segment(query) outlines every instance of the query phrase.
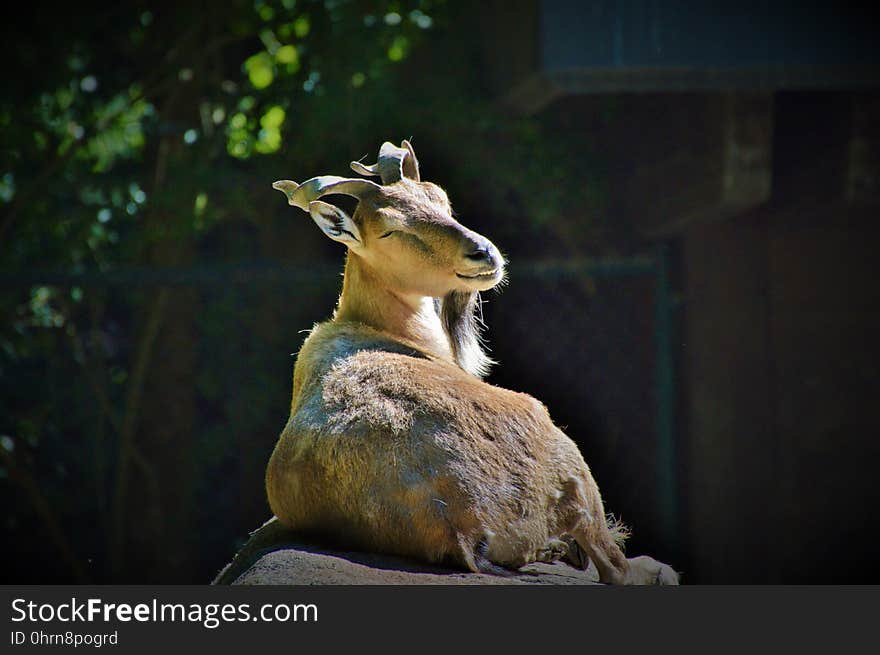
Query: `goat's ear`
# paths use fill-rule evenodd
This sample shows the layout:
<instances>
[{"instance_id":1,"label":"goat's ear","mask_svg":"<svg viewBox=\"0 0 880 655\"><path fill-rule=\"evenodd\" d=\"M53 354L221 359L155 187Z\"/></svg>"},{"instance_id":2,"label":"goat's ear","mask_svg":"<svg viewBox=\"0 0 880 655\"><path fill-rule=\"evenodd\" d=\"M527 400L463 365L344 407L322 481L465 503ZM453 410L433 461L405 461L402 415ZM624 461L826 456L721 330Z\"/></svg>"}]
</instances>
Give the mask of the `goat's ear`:
<instances>
[{"instance_id":1,"label":"goat's ear","mask_svg":"<svg viewBox=\"0 0 880 655\"><path fill-rule=\"evenodd\" d=\"M402 140L402 147L408 151L408 156L404 157L402 164L402 171L405 176L418 182L420 181L420 174L418 161L411 143L407 140Z\"/></svg>"},{"instance_id":2,"label":"goat's ear","mask_svg":"<svg viewBox=\"0 0 880 655\"><path fill-rule=\"evenodd\" d=\"M340 242L353 249L361 248L363 244L359 229L352 219L342 210L328 203L320 201L311 201L309 205L309 213L315 222L327 236L336 241Z\"/></svg>"}]
</instances>

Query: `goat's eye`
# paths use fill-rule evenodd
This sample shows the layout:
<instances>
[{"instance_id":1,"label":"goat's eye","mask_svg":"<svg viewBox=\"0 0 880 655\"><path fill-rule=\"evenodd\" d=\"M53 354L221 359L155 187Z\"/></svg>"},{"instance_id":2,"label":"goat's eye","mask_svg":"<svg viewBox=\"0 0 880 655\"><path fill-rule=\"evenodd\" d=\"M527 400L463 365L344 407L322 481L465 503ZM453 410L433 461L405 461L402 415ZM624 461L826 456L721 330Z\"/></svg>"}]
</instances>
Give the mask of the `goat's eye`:
<instances>
[{"instance_id":1,"label":"goat's eye","mask_svg":"<svg viewBox=\"0 0 880 655\"><path fill-rule=\"evenodd\" d=\"M384 234L377 238L381 239L384 239L390 236L396 232L396 230L391 230Z\"/></svg>"}]
</instances>

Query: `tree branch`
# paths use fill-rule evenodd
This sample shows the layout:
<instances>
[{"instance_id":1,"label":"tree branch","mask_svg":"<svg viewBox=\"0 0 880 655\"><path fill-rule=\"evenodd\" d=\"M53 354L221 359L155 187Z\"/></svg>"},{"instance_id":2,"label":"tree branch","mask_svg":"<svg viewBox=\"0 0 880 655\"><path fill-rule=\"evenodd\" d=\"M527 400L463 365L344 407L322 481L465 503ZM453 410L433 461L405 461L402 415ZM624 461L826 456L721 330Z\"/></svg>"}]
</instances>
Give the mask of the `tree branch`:
<instances>
[{"instance_id":1,"label":"tree branch","mask_svg":"<svg viewBox=\"0 0 880 655\"><path fill-rule=\"evenodd\" d=\"M159 332L169 295L169 288L161 288L154 297L138 346L126 396L125 408L120 433L120 443L116 466L116 481L111 518L110 553L111 571L115 582L122 569L124 558L124 543L129 466L134 450L134 440L144 383L153 347Z\"/></svg>"}]
</instances>

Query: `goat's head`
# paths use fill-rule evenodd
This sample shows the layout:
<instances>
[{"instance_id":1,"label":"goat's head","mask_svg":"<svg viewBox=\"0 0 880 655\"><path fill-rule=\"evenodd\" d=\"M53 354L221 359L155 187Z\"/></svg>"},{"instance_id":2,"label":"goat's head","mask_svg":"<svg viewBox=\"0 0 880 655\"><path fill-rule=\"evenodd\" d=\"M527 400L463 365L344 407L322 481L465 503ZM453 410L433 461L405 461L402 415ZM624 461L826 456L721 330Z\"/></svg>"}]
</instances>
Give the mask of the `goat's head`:
<instances>
[{"instance_id":1,"label":"goat's head","mask_svg":"<svg viewBox=\"0 0 880 655\"><path fill-rule=\"evenodd\" d=\"M369 180L326 176L312 178L300 184L287 180L275 182L273 187L285 193L290 204L307 211L327 236L346 245L351 253L389 290L399 294L440 299L435 305L455 359L462 368L478 376L484 376L492 362L485 354L480 344L480 329L474 313L478 306L478 292L495 287L504 278L504 261L497 248L487 239L461 225L453 217L447 196L441 188L429 182L421 182L417 159L409 142L403 140L401 148L387 142L382 145L377 163L369 166L356 162L351 163L352 170L363 175L380 177L381 184ZM328 194L346 194L359 200L352 218L340 209L318 199Z\"/></svg>"},{"instance_id":2,"label":"goat's head","mask_svg":"<svg viewBox=\"0 0 880 655\"><path fill-rule=\"evenodd\" d=\"M357 162L351 162L352 170L366 176L380 176L382 185L366 179L329 176L315 177L300 184L287 180L275 182L273 187L285 193L290 204L307 211L327 236L346 245L350 251L362 259L389 288L401 293L442 298L454 292L468 293L491 289L504 277L504 261L498 250L488 239L465 227L453 218L449 201L444 191L435 184L421 181L416 157L409 141L403 141L401 148L387 142L381 147L378 162L370 166ZM345 194L359 199L353 218L340 209L318 199L327 194Z\"/></svg>"}]
</instances>

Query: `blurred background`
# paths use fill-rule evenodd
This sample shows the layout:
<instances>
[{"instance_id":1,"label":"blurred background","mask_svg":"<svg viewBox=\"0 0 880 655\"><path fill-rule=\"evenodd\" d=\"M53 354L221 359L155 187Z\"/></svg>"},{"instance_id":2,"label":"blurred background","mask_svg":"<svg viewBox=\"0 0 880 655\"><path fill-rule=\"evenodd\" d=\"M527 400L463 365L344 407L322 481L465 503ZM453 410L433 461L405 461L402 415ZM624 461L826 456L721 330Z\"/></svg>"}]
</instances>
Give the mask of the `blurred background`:
<instances>
[{"instance_id":1,"label":"blurred background","mask_svg":"<svg viewBox=\"0 0 880 655\"><path fill-rule=\"evenodd\" d=\"M669 561L692 583L876 583L880 375L880 302L875 267L880 199L880 65L872 15L841 3L694 2L525 0L495 1L236 0L220 3L153 1L18 4L0 28L4 73L0 102L0 483L4 583L207 583L269 514L263 488L265 464L288 415L294 354L312 324L330 317L340 286L344 252L269 185L276 179L347 173L350 159L373 159L381 142L412 139L425 178L446 187L462 223L493 239L511 261L508 288L483 295L489 347L498 364L488 381L537 396L580 447L604 493L606 507L634 528L628 551Z\"/></svg>"}]
</instances>

